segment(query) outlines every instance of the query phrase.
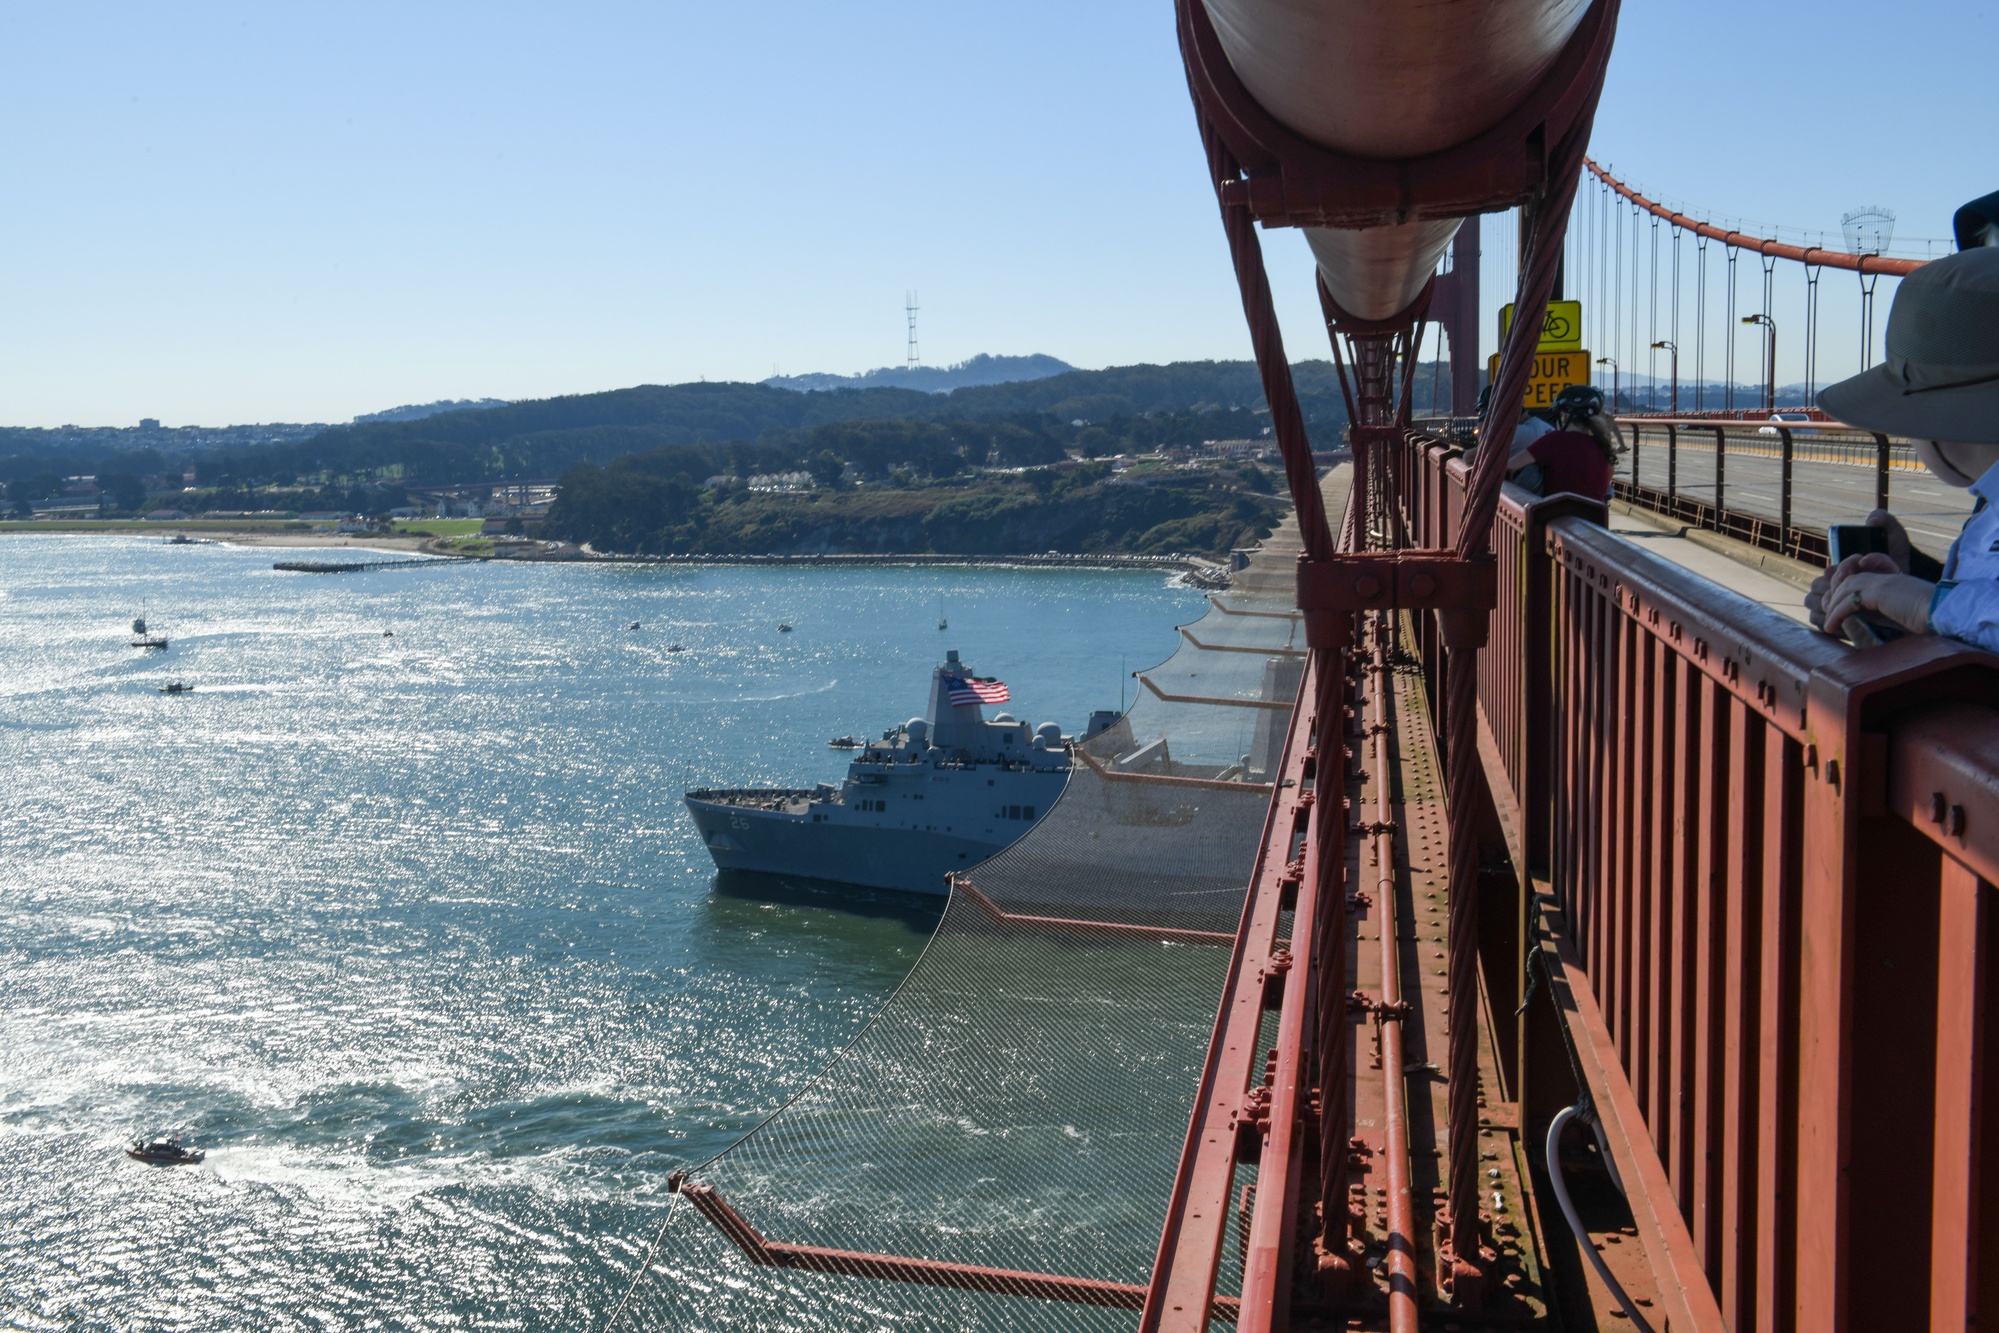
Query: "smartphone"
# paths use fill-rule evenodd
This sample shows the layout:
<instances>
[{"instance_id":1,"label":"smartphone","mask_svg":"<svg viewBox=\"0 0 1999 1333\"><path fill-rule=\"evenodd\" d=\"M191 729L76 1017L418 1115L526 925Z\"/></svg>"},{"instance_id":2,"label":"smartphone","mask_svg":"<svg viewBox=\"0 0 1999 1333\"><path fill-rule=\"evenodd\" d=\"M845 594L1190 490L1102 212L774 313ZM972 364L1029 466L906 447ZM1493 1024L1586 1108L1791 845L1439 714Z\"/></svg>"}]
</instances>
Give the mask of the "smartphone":
<instances>
[{"instance_id":1,"label":"smartphone","mask_svg":"<svg viewBox=\"0 0 1999 1333\"><path fill-rule=\"evenodd\" d=\"M1864 524L1841 524L1828 527L1828 568L1835 567L1848 557L1874 553L1888 554L1888 535L1885 529ZM1871 616L1857 614L1847 618L1841 628L1848 643L1858 647L1872 647L1904 637L1906 633L1901 627Z\"/></svg>"},{"instance_id":2,"label":"smartphone","mask_svg":"<svg viewBox=\"0 0 1999 1333\"><path fill-rule=\"evenodd\" d=\"M1888 534L1885 529L1865 524L1839 524L1828 527L1828 567L1834 567L1850 556L1874 553L1888 554Z\"/></svg>"}]
</instances>

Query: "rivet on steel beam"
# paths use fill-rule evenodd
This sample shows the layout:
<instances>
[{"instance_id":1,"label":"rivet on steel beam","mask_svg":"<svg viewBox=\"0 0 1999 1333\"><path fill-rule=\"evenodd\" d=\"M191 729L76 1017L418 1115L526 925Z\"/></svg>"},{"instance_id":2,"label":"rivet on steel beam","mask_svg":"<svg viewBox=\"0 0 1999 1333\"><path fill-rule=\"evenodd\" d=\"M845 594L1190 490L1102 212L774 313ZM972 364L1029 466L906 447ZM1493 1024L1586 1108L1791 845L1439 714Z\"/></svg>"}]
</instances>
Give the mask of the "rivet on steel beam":
<instances>
[{"instance_id":1,"label":"rivet on steel beam","mask_svg":"<svg viewBox=\"0 0 1999 1333\"><path fill-rule=\"evenodd\" d=\"M1966 822L1964 805L1954 804L1949 807L1946 830L1951 837L1961 837L1964 831Z\"/></svg>"},{"instance_id":2,"label":"rivet on steel beam","mask_svg":"<svg viewBox=\"0 0 1999 1333\"><path fill-rule=\"evenodd\" d=\"M1354 586L1355 593L1362 598L1372 598L1378 595L1381 590L1380 580L1374 576L1364 574L1356 579Z\"/></svg>"},{"instance_id":3,"label":"rivet on steel beam","mask_svg":"<svg viewBox=\"0 0 1999 1333\"><path fill-rule=\"evenodd\" d=\"M1428 574L1418 573L1411 580L1411 592L1418 597L1428 597L1436 591L1436 584L1434 578Z\"/></svg>"},{"instance_id":4,"label":"rivet on steel beam","mask_svg":"<svg viewBox=\"0 0 1999 1333\"><path fill-rule=\"evenodd\" d=\"M1819 758L1816 745L1808 743L1805 747L1804 756L1805 767L1816 772L1819 766Z\"/></svg>"},{"instance_id":5,"label":"rivet on steel beam","mask_svg":"<svg viewBox=\"0 0 1999 1333\"><path fill-rule=\"evenodd\" d=\"M1931 822L1941 825L1945 819L1947 804L1944 792L1938 791L1931 794L1929 800L1929 817Z\"/></svg>"}]
</instances>

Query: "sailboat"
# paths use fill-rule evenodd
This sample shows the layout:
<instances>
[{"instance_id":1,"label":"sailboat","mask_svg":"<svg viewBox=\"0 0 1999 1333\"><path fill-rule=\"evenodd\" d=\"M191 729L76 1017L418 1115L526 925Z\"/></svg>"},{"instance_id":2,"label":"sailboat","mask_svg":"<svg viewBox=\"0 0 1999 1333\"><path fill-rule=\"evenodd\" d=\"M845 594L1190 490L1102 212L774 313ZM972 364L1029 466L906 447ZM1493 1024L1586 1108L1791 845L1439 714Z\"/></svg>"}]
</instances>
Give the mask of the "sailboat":
<instances>
[{"instance_id":1,"label":"sailboat","mask_svg":"<svg viewBox=\"0 0 1999 1333\"><path fill-rule=\"evenodd\" d=\"M154 634L149 631L146 621L142 618L135 618L132 624L133 638L130 645L136 648L153 649L165 649L170 645L167 636Z\"/></svg>"}]
</instances>

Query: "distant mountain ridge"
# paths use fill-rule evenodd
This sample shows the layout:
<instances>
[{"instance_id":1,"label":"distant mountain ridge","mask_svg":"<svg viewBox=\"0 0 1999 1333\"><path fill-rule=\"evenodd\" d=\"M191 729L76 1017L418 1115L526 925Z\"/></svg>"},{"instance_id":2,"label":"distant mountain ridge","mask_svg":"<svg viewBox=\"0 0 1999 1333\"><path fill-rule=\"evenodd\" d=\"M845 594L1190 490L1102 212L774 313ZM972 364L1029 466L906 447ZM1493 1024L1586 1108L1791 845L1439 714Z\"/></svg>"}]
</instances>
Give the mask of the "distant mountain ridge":
<instances>
[{"instance_id":1,"label":"distant mountain ridge","mask_svg":"<svg viewBox=\"0 0 1999 1333\"><path fill-rule=\"evenodd\" d=\"M820 392L844 389L899 388L944 395L961 388L1031 381L1073 372L1076 368L1054 357L1041 354L1022 356L999 356L982 354L944 368L924 366L886 367L851 376L817 373L792 376L772 376L760 382L764 386L804 392Z\"/></svg>"},{"instance_id":2,"label":"distant mountain ridge","mask_svg":"<svg viewBox=\"0 0 1999 1333\"><path fill-rule=\"evenodd\" d=\"M410 421L455 411L477 410L508 406L508 400L494 398L441 400L419 405L406 405L373 413L358 415L352 418L352 424Z\"/></svg>"}]
</instances>

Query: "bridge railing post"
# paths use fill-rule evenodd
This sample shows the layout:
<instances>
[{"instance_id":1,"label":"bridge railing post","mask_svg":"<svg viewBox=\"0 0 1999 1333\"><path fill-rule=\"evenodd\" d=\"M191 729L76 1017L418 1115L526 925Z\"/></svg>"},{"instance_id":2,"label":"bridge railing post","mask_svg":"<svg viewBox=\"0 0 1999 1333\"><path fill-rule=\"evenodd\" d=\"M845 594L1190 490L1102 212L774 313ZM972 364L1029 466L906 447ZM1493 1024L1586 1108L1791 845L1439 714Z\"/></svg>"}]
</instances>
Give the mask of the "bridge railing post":
<instances>
[{"instance_id":1,"label":"bridge railing post","mask_svg":"<svg viewBox=\"0 0 1999 1333\"><path fill-rule=\"evenodd\" d=\"M1780 445L1780 538L1783 554L1790 555L1793 549L1792 539L1794 443L1791 428L1779 425Z\"/></svg>"},{"instance_id":2,"label":"bridge railing post","mask_svg":"<svg viewBox=\"0 0 1999 1333\"><path fill-rule=\"evenodd\" d=\"M1726 431L1722 425L1713 426L1716 441L1714 490L1715 526L1717 531L1725 531L1722 515L1725 511L1725 465Z\"/></svg>"}]
</instances>

